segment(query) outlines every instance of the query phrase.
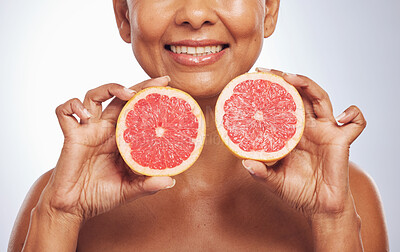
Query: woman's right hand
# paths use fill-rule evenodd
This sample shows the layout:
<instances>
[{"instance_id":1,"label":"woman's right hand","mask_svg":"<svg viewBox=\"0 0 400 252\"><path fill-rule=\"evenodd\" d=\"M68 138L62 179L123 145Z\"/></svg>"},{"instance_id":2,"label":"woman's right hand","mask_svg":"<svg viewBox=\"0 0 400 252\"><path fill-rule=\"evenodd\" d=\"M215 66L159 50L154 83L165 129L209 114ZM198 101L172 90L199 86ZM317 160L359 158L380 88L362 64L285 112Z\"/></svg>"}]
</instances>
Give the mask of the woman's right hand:
<instances>
[{"instance_id":1,"label":"woman's right hand","mask_svg":"<svg viewBox=\"0 0 400 252\"><path fill-rule=\"evenodd\" d=\"M44 206L53 211L70 214L82 222L90 218L110 210L120 205L142 196L152 194L160 190L173 187L175 181L169 177L147 177L134 174L126 165L118 151L115 138L115 129L118 116L126 101L133 97L135 93L146 87L157 86L167 86L170 77L161 77L140 83L129 89L117 84L107 84L88 91L83 102L77 99L72 99L61 105L55 110L64 136L64 144L60 157L48 184L41 195L38 205ZM102 103L115 96L116 97L103 111ZM79 117L80 123L74 116Z\"/></svg>"}]
</instances>

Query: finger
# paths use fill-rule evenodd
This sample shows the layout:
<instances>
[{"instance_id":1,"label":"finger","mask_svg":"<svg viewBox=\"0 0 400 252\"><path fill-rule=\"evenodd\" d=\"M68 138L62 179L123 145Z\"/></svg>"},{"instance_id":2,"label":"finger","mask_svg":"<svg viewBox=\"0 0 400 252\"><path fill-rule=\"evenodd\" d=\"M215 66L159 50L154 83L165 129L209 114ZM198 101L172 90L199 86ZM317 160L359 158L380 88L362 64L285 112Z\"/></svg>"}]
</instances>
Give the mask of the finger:
<instances>
[{"instance_id":1,"label":"finger","mask_svg":"<svg viewBox=\"0 0 400 252\"><path fill-rule=\"evenodd\" d=\"M175 186L176 180L169 177L151 177L141 176L136 179L128 183L122 188L123 190L125 199L128 201L150 194L157 192L161 190L169 189Z\"/></svg>"},{"instance_id":2,"label":"finger","mask_svg":"<svg viewBox=\"0 0 400 252\"><path fill-rule=\"evenodd\" d=\"M271 70L272 69L260 67L256 67L255 70L257 72L270 72Z\"/></svg>"},{"instance_id":3,"label":"finger","mask_svg":"<svg viewBox=\"0 0 400 252\"><path fill-rule=\"evenodd\" d=\"M339 122L343 124L341 127L341 129L349 141L350 145L362 132L365 129L366 125L366 121L361 111L357 106L353 105L348 108L340 115L335 119Z\"/></svg>"},{"instance_id":4,"label":"finger","mask_svg":"<svg viewBox=\"0 0 400 252\"><path fill-rule=\"evenodd\" d=\"M274 192L279 189L278 188L281 183L282 185L282 179L280 175L275 171L273 167L268 167L264 164L261 162L253 160L243 160L242 163L243 167L247 169L247 170L255 179L260 180L261 180L266 183L268 188L272 191Z\"/></svg>"},{"instance_id":5,"label":"finger","mask_svg":"<svg viewBox=\"0 0 400 252\"><path fill-rule=\"evenodd\" d=\"M176 182L176 180L171 178L172 177L146 177L146 178L143 183L142 182L141 189L145 192L152 192L161 190L165 189L169 189L175 186Z\"/></svg>"},{"instance_id":6,"label":"finger","mask_svg":"<svg viewBox=\"0 0 400 252\"><path fill-rule=\"evenodd\" d=\"M257 67L255 70L258 72L266 72L271 73L277 75L281 77L283 77L284 73L284 72L274 69L263 68L261 67Z\"/></svg>"},{"instance_id":7,"label":"finger","mask_svg":"<svg viewBox=\"0 0 400 252\"><path fill-rule=\"evenodd\" d=\"M292 74L280 71L275 69L271 69L258 67L255 70L258 72L268 72L279 76L283 78L287 75L294 75L295 77L295 74ZM307 85L306 83L302 82L294 82L290 84L296 87L302 87Z\"/></svg>"},{"instance_id":8,"label":"finger","mask_svg":"<svg viewBox=\"0 0 400 252\"><path fill-rule=\"evenodd\" d=\"M315 119L316 117L316 115L314 111L313 105L305 93L301 88L297 88L297 89L299 93L302 98L305 112L305 118L308 119Z\"/></svg>"},{"instance_id":9,"label":"finger","mask_svg":"<svg viewBox=\"0 0 400 252\"><path fill-rule=\"evenodd\" d=\"M77 119L73 116L74 114L79 118L82 120L88 119L92 116L84 106L80 100L76 98L69 100L63 104L57 107L55 111L60 124L61 128L65 135L65 133L69 130L67 129L75 128L79 126L79 123Z\"/></svg>"},{"instance_id":10,"label":"finger","mask_svg":"<svg viewBox=\"0 0 400 252\"><path fill-rule=\"evenodd\" d=\"M282 76L286 81L293 85L301 88L306 96L310 101L312 105L315 115L320 119L327 119L335 123L332 106L330 99L326 91L313 81L307 77L294 74L287 74L287 73Z\"/></svg>"},{"instance_id":11,"label":"finger","mask_svg":"<svg viewBox=\"0 0 400 252\"><path fill-rule=\"evenodd\" d=\"M165 86L169 85L168 84L171 80L169 76L168 76L157 77L159 78L150 79L146 80L138 84L137 84L130 88L134 90L137 92L142 91L140 90L150 87Z\"/></svg>"},{"instance_id":12,"label":"finger","mask_svg":"<svg viewBox=\"0 0 400 252\"><path fill-rule=\"evenodd\" d=\"M114 123L118 118L118 116L120 112L125 104L125 101L124 101L120 99L114 99L107 107L104 111L102 115L102 119L108 120ZM138 92L145 88L152 87L163 86L167 86L170 80L170 76L164 76L158 78L146 80L130 88L136 92Z\"/></svg>"},{"instance_id":13,"label":"finger","mask_svg":"<svg viewBox=\"0 0 400 252\"><path fill-rule=\"evenodd\" d=\"M92 115L91 120L99 119L101 115L102 111L102 103L115 96L122 100L129 100L135 94L135 90L129 89L119 84L111 83L110 84L106 84L88 91L83 102L84 105Z\"/></svg>"}]
</instances>

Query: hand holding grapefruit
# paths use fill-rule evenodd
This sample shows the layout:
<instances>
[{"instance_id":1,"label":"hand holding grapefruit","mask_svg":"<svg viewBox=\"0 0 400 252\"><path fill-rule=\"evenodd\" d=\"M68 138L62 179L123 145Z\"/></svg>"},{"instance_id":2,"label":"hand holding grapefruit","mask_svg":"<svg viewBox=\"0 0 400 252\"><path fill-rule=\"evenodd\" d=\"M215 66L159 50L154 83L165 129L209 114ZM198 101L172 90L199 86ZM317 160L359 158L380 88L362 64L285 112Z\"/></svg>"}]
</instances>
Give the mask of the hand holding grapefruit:
<instances>
[{"instance_id":1,"label":"hand holding grapefruit","mask_svg":"<svg viewBox=\"0 0 400 252\"><path fill-rule=\"evenodd\" d=\"M175 182L171 177L151 177L139 176L131 172L120 156L115 141L115 127L119 113L127 100L144 88L155 86L165 86L169 83L166 77L146 81L135 86L131 90L117 84L107 84L91 90L87 93L83 102L76 99L72 99L59 106L56 111L65 138L63 148L56 167L53 172L52 178L43 192L40 203L57 211L66 213L70 216L75 216L80 222L97 215L108 211L126 202L155 192L173 186ZM115 96L117 97L102 111L102 103ZM79 117L80 122L73 116Z\"/></svg>"},{"instance_id":2,"label":"hand holding grapefruit","mask_svg":"<svg viewBox=\"0 0 400 252\"><path fill-rule=\"evenodd\" d=\"M361 111L355 106L350 106L339 118L339 122L343 124L339 126L334 117L331 102L326 92L315 82L304 76L285 74L279 71L273 70L268 73L278 75L297 89L302 97L306 114L304 133L297 146L283 159L272 167L268 167L262 162L254 160L244 160L243 164L255 178L265 183L268 188L279 196L294 208L300 211L311 220L317 216L336 216L344 211L355 210L349 186L349 151L350 145L362 132L366 124Z\"/></svg>"},{"instance_id":3,"label":"hand holding grapefruit","mask_svg":"<svg viewBox=\"0 0 400 252\"><path fill-rule=\"evenodd\" d=\"M226 146L236 155L241 158L257 160L269 163L275 162L281 159L289 153L298 143L303 133L305 117L303 103L301 98L295 87L287 83L282 77L269 73L247 73L234 79L224 88L219 97L216 105L215 114L217 130Z\"/></svg>"}]
</instances>

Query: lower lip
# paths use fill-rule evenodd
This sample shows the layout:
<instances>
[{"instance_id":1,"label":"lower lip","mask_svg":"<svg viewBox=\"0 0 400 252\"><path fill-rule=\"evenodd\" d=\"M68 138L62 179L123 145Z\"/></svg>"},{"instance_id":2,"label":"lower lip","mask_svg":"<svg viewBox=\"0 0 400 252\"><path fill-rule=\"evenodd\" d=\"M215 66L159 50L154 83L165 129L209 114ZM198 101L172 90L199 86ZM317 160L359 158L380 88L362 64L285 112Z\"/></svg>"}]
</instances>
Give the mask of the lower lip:
<instances>
[{"instance_id":1,"label":"lower lip","mask_svg":"<svg viewBox=\"0 0 400 252\"><path fill-rule=\"evenodd\" d=\"M169 54L177 63L188 66L200 66L209 65L214 63L218 61L225 53L226 49L223 50L217 53L214 53L202 56L196 56L185 54L178 54L168 50Z\"/></svg>"}]
</instances>

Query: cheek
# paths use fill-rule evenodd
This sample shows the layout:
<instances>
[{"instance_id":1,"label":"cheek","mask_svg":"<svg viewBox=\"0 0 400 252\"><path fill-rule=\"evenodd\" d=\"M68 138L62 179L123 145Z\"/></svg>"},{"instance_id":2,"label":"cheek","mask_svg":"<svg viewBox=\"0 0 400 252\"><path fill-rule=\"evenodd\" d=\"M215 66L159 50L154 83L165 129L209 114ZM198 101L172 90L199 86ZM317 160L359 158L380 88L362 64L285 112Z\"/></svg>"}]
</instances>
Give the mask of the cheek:
<instances>
[{"instance_id":1,"label":"cheek","mask_svg":"<svg viewBox=\"0 0 400 252\"><path fill-rule=\"evenodd\" d=\"M166 10L170 9L167 5L166 1L158 1L138 0L133 2L132 6L130 8L131 36L132 49L137 60L144 70L151 76L156 76L160 70L157 70L155 66L161 67L161 64L159 55L162 48L160 45L161 38L168 26L172 17L171 12Z\"/></svg>"},{"instance_id":2,"label":"cheek","mask_svg":"<svg viewBox=\"0 0 400 252\"><path fill-rule=\"evenodd\" d=\"M131 32L133 40L140 40L144 41L148 43L157 42L162 35L165 30L164 26L168 25L167 19L168 21L170 18L165 10L167 6L163 1L158 1L158 3L148 3L153 1L141 0L137 0L130 9L131 25Z\"/></svg>"},{"instance_id":3,"label":"cheek","mask_svg":"<svg viewBox=\"0 0 400 252\"><path fill-rule=\"evenodd\" d=\"M228 28L234 37L239 38L245 38L258 39L263 38L263 27L265 11L265 7L263 1L257 0L236 0L232 1L223 1L224 6L223 12L225 12L221 15L221 19ZM225 6L229 6L228 8Z\"/></svg>"},{"instance_id":4,"label":"cheek","mask_svg":"<svg viewBox=\"0 0 400 252\"><path fill-rule=\"evenodd\" d=\"M235 49L233 54L236 59L240 59L240 72L248 71L256 61L261 51L263 43L264 37L265 0L235 0L231 1L229 5L227 1L225 1L226 6L230 6L229 8L225 8L226 14L225 15L221 14L221 19L227 27L234 39L235 43L234 42Z\"/></svg>"}]
</instances>

